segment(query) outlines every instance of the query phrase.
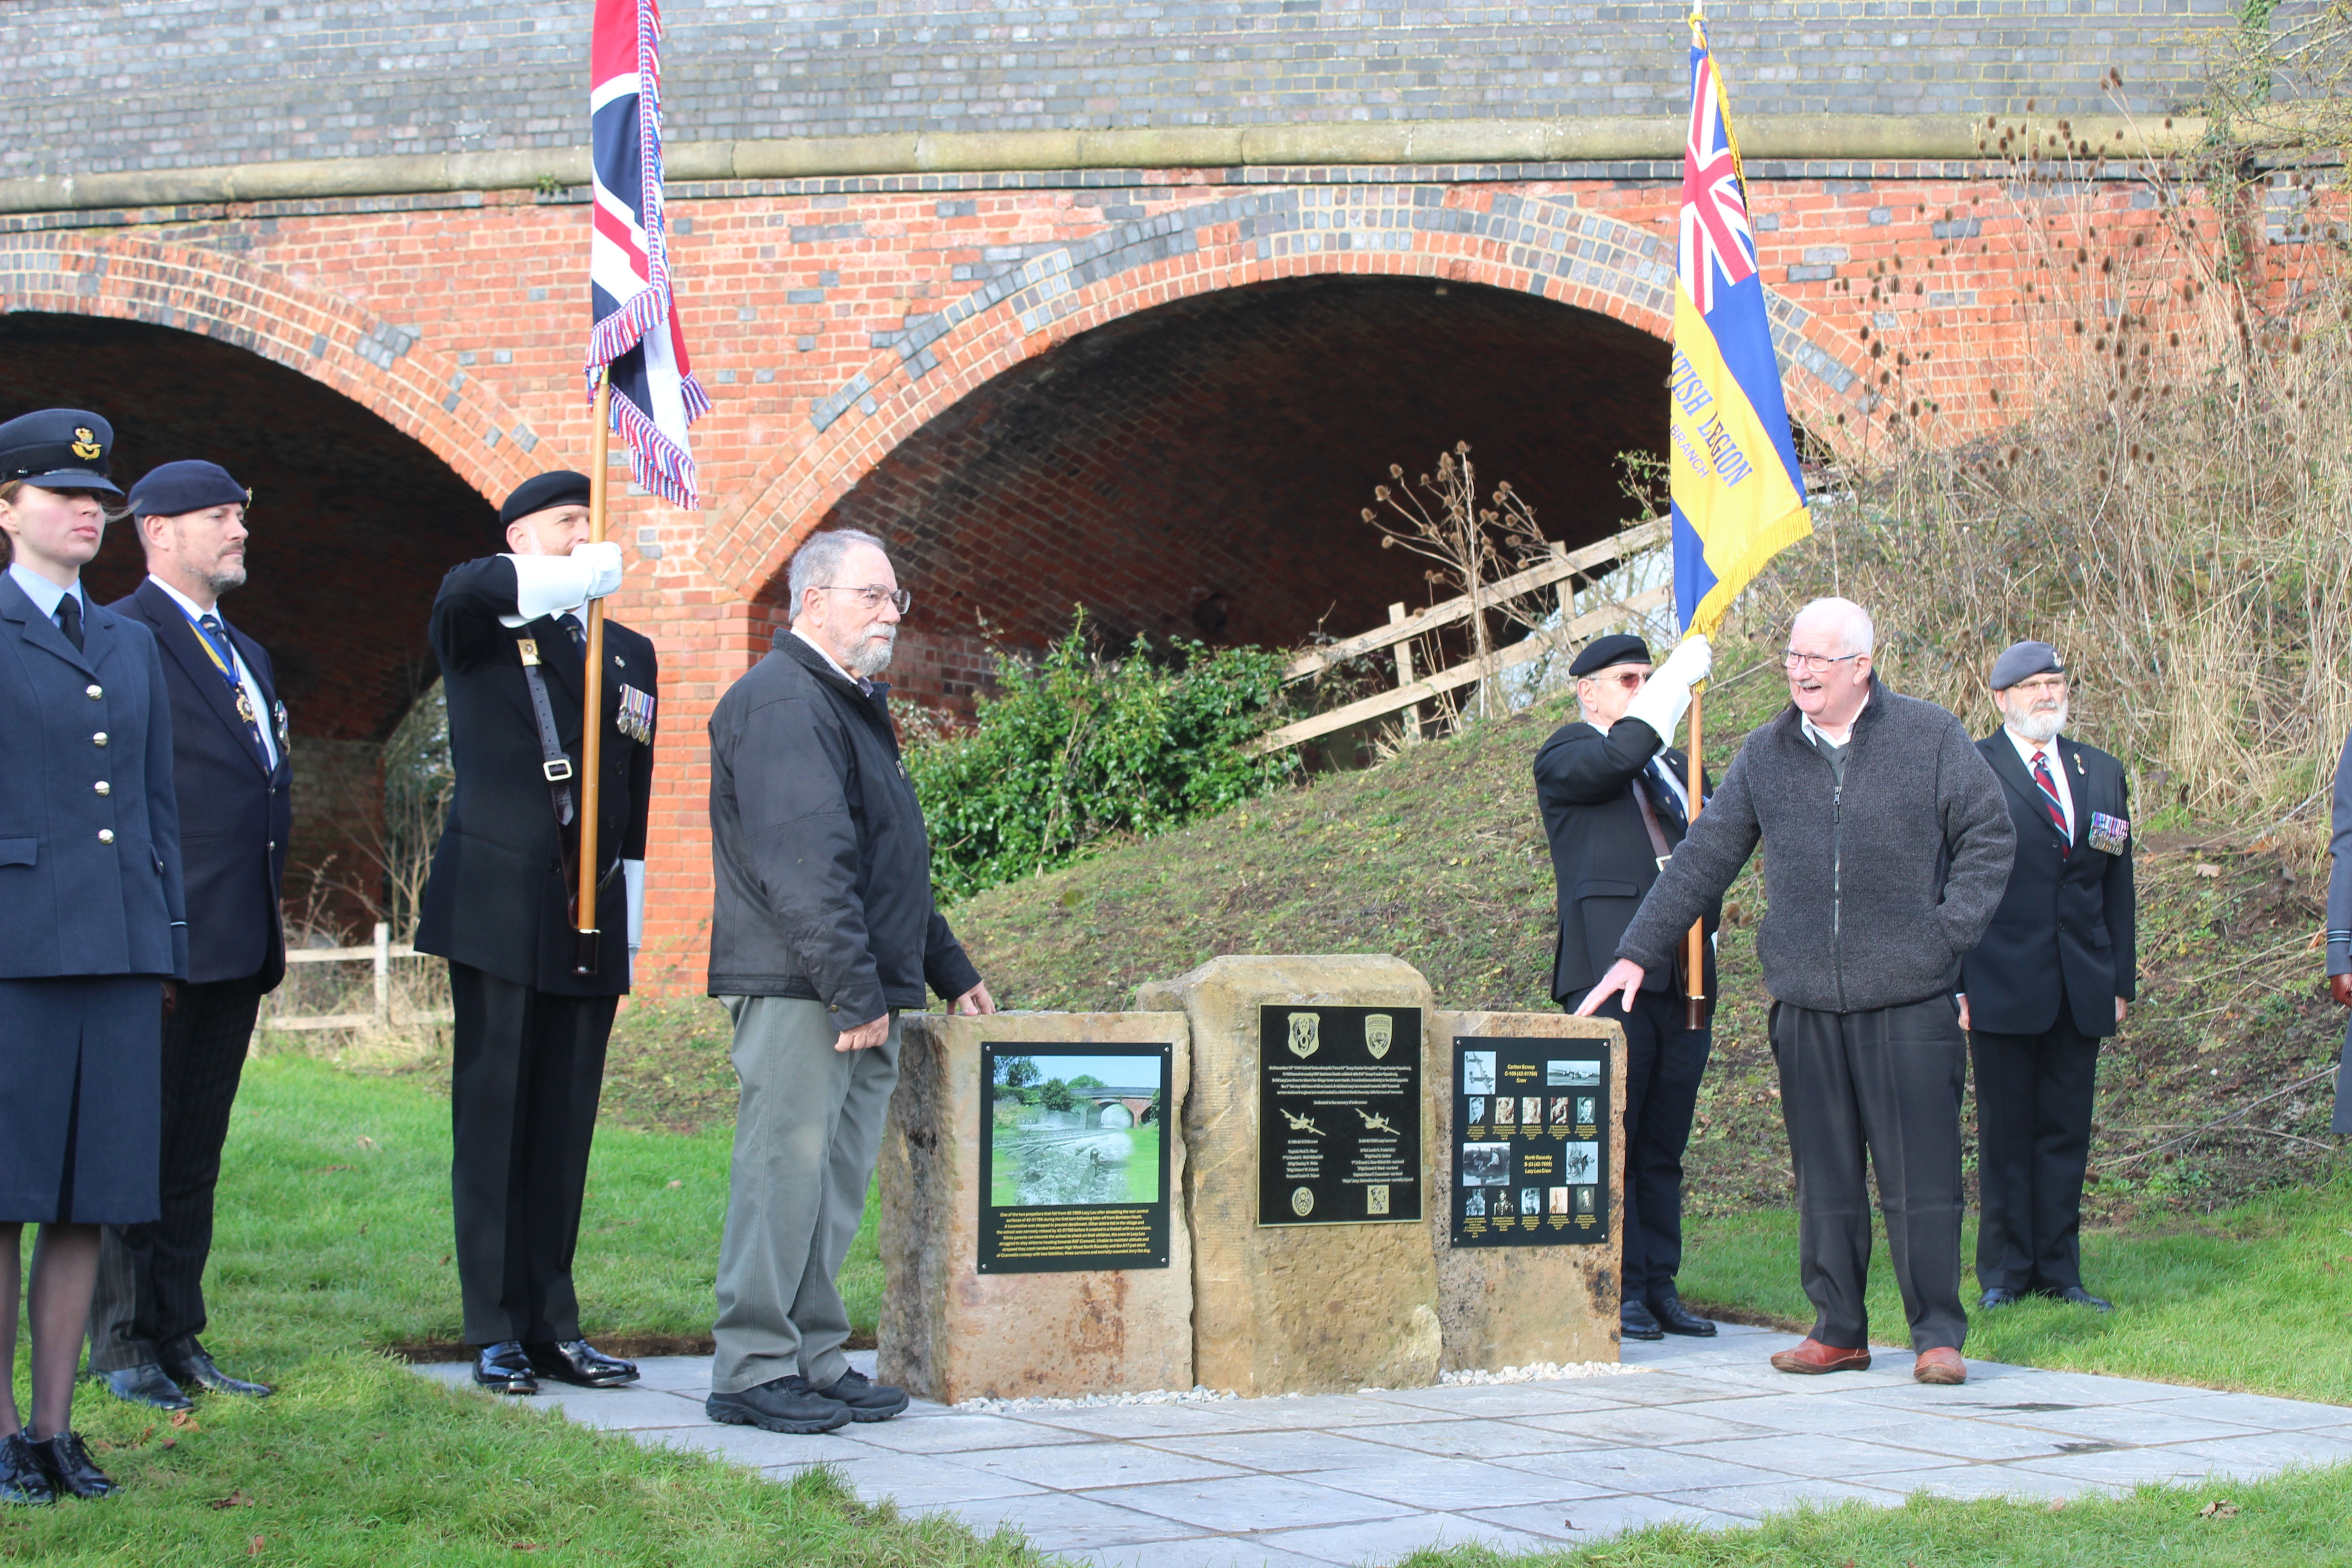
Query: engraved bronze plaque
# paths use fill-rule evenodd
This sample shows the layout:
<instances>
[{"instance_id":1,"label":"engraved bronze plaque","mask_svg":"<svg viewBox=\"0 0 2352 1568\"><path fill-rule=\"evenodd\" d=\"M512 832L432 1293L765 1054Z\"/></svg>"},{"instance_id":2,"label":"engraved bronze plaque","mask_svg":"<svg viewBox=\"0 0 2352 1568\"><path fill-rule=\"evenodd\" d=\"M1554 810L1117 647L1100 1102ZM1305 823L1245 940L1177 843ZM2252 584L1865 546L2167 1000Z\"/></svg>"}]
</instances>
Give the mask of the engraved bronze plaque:
<instances>
[{"instance_id":1,"label":"engraved bronze plaque","mask_svg":"<svg viewBox=\"0 0 2352 1568\"><path fill-rule=\"evenodd\" d=\"M1408 1222L1423 1219L1424 1180L1421 1138L1423 1013L1418 1007L1267 1005L1261 1008L1258 1224L1265 1226Z\"/></svg>"}]
</instances>

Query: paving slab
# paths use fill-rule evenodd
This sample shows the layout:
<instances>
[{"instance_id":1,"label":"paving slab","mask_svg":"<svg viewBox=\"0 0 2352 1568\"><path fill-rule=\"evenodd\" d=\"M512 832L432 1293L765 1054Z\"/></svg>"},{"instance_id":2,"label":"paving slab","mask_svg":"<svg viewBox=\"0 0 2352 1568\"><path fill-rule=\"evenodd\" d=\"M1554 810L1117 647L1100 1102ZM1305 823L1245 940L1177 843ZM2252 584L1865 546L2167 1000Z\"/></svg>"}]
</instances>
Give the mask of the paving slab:
<instances>
[{"instance_id":1,"label":"paving slab","mask_svg":"<svg viewBox=\"0 0 2352 1568\"><path fill-rule=\"evenodd\" d=\"M1909 1352L1884 1350L1869 1372L1801 1378L1771 1373L1766 1359L1797 1337L1726 1324L1717 1339L1624 1346L1625 1373L1570 1379L1258 1399L951 1409L919 1400L898 1418L804 1437L709 1423L707 1358L654 1358L632 1389L555 1391L507 1403L651 1444L701 1452L784 1481L814 1464L830 1464L868 1501L890 1498L909 1513L951 1515L984 1534L1009 1526L1066 1561L1108 1568L1313 1568L1394 1562L1428 1544L1477 1542L1507 1552L1587 1542L1659 1522L1727 1529L1803 1504L1898 1505L1906 1496L2068 1498L2116 1495L2147 1480L2255 1479L2297 1467L2352 1462L2352 1407L1971 1361L1967 1385L1936 1389L1911 1383ZM465 1365L416 1369L476 1399ZM852 1364L872 1375L872 1352L852 1352Z\"/></svg>"}]
</instances>

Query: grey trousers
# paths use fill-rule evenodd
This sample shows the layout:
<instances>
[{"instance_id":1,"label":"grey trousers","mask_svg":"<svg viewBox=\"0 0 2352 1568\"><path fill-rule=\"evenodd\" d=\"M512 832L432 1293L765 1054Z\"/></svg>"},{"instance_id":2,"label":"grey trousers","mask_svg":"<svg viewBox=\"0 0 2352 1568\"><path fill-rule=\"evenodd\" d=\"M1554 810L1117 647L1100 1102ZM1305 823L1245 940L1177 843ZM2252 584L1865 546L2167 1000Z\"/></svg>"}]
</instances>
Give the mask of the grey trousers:
<instances>
[{"instance_id":1,"label":"grey trousers","mask_svg":"<svg viewBox=\"0 0 2352 1568\"><path fill-rule=\"evenodd\" d=\"M898 1070L901 1031L896 1013L885 1043L869 1050L838 1053L827 1007L813 999L721 997L734 1020L732 1058L740 1084L729 1202L717 1273L712 1389L732 1394L798 1373L817 1388L830 1387L848 1368L843 1348L851 1328L835 1280L859 1226Z\"/></svg>"},{"instance_id":2,"label":"grey trousers","mask_svg":"<svg viewBox=\"0 0 2352 1568\"><path fill-rule=\"evenodd\" d=\"M1876 1182L1891 1258L1916 1351L1962 1347L1968 1326L1960 1294L1962 1211L1960 1114L1968 1048L1951 999L1939 995L1906 1005L1841 1015L1775 1004L1769 1025L1797 1189L1801 1284L1817 1314L1812 1338L1828 1346L1851 1349L1869 1344L1864 1293L1872 1244L1871 1205L1864 1173L1865 1152Z\"/></svg>"}]
</instances>

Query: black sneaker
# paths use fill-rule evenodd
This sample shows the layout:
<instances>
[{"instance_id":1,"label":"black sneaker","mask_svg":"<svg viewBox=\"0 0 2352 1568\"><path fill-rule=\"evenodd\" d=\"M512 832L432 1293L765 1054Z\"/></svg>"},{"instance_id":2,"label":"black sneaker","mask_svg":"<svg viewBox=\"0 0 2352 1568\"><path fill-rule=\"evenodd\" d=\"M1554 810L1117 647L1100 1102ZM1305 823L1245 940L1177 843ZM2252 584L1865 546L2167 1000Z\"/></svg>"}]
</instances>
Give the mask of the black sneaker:
<instances>
[{"instance_id":1,"label":"black sneaker","mask_svg":"<svg viewBox=\"0 0 2352 1568\"><path fill-rule=\"evenodd\" d=\"M851 1421L851 1411L845 1404L814 1392L803 1376L793 1374L736 1393L712 1392L706 1399L706 1414L712 1422L756 1426L779 1433L814 1434L831 1431Z\"/></svg>"},{"instance_id":2,"label":"black sneaker","mask_svg":"<svg viewBox=\"0 0 2352 1568\"><path fill-rule=\"evenodd\" d=\"M910 1401L905 1389L875 1384L852 1368L829 1388L816 1391L821 1397L838 1402L849 1409L851 1419L863 1424L886 1420L906 1410Z\"/></svg>"}]
</instances>

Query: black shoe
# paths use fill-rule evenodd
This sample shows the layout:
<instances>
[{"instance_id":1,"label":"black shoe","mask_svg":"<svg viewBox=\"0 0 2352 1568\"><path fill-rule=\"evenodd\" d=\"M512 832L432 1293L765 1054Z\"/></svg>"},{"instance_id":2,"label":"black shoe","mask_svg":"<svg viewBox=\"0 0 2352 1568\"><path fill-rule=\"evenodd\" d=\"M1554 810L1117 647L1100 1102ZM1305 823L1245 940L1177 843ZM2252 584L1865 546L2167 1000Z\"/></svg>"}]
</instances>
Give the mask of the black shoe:
<instances>
[{"instance_id":1,"label":"black shoe","mask_svg":"<svg viewBox=\"0 0 2352 1568\"><path fill-rule=\"evenodd\" d=\"M92 1463L83 1439L68 1428L47 1439L28 1441L27 1447L47 1475L57 1494L85 1499L101 1498L116 1490L116 1483Z\"/></svg>"},{"instance_id":2,"label":"black shoe","mask_svg":"<svg viewBox=\"0 0 2352 1568\"><path fill-rule=\"evenodd\" d=\"M1640 1301L1625 1301L1621 1306L1621 1331L1622 1338L1642 1341L1658 1341L1664 1338L1664 1331L1647 1305Z\"/></svg>"},{"instance_id":3,"label":"black shoe","mask_svg":"<svg viewBox=\"0 0 2352 1568\"><path fill-rule=\"evenodd\" d=\"M192 1403L173 1378L158 1363L150 1363L125 1369L92 1373L94 1377L117 1398L166 1411L184 1411L192 1408Z\"/></svg>"},{"instance_id":4,"label":"black shoe","mask_svg":"<svg viewBox=\"0 0 2352 1568\"><path fill-rule=\"evenodd\" d=\"M2018 1291L2006 1288L1995 1287L1985 1289L1979 1303L1979 1310L1990 1310L2015 1304L2020 1299Z\"/></svg>"},{"instance_id":5,"label":"black shoe","mask_svg":"<svg viewBox=\"0 0 2352 1568\"><path fill-rule=\"evenodd\" d=\"M2087 1308L2103 1314L2113 1311L2113 1304L2109 1301L2093 1295L2078 1285L2067 1287L2058 1293L2058 1299L2068 1303Z\"/></svg>"},{"instance_id":6,"label":"black shoe","mask_svg":"<svg viewBox=\"0 0 2352 1568\"><path fill-rule=\"evenodd\" d=\"M905 1389L875 1384L854 1369L849 1369L831 1387L815 1391L819 1396L837 1402L848 1407L853 1422L870 1423L886 1420L906 1410L910 1399Z\"/></svg>"},{"instance_id":7,"label":"black shoe","mask_svg":"<svg viewBox=\"0 0 2352 1568\"><path fill-rule=\"evenodd\" d=\"M232 1377L220 1369L210 1355L199 1345L186 1360L171 1364L166 1370L169 1377L180 1385L193 1384L213 1392L254 1398L268 1397L274 1391L269 1385Z\"/></svg>"},{"instance_id":8,"label":"black shoe","mask_svg":"<svg viewBox=\"0 0 2352 1568\"><path fill-rule=\"evenodd\" d=\"M532 1343L523 1346L530 1368L542 1377L583 1387L611 1387L636 1381L640 1373L635 1363L602 1353L583 1339L558 1343Z\"/></svg>"},{"instance_id":9,"label":"black shoe","mask_svg":"<svg viewBox=\"0 0 2352 1568\"><path fill-rule=\"evenodd\" d=\"M0 1436L0 1504L37 1505L56 1502L56 1490L45 1467L34 1452L28 1438L20 1432Z\"/></svg>"},{"instance_id":10,"label":"black shoe","mask_svg":"<svg viewBox=\"0 0 2352 1568\"><path fill-rule=\"evenodd\" d=\"M1694 1337L1715 1337L1717 1331L1716 1324L1693 1313L1680 1302L1677 1294L1671 1291L1647 1304L1658 1327L1665 1333Z\"/></svg>"},{"instance_id":11,"label":"black shoe","mask_svg":"<svg viewBox=\"0 0 2352 1568\"><path fill-rule=\"evenodd\" d=\"M540 1390L530 1359L520 1342L508 1341L481 1347L472 1373L475 1384L491 1392L517 1395L535 1395Z\"/></svg>"},{"instance_id":12,"label":"black shoe","mask_svg":"<svg viewBox=\"0 0 2352 1568\"><path fill-rule=\"evenodd\" d=\"M803 1376L793 1374L734 1394L713 1392L706 1399L706 1415L717 1423L751 1426L780 1433L814 1434L831 1431L851 1421L851 1412L844 1403L815 1394Z\"/></svg>"}]
</instances>

